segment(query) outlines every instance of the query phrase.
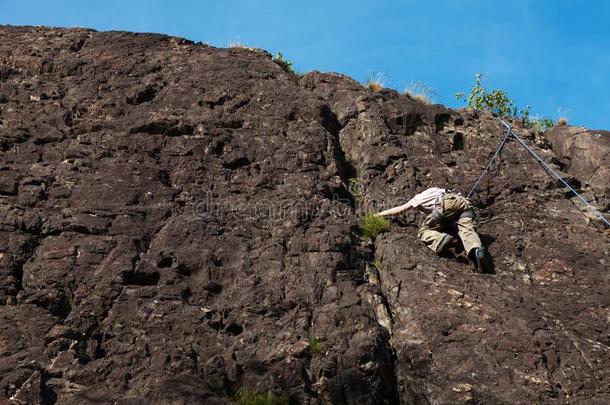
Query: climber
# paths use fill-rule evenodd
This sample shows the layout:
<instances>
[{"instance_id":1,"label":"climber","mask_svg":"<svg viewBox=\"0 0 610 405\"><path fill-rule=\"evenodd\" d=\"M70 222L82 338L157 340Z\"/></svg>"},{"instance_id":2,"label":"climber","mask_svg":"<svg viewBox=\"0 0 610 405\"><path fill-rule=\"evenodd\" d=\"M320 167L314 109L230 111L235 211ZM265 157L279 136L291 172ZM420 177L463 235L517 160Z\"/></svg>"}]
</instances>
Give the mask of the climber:
<instances>
[{"instance_id":1,"label":"climber","mask_svg":"<svg viewBox=\"0 0 610 405\"><path fill-rule=\"evenodd\" d=\"M457 223L458 233L469 258L474 264L476 272L492 272L490 260L475 229L475 216L472 201L458 194L442 188L432 187L416 195L405 204L380 212L376 216L386 216L398 214L412 208L416 208L423 212L428 214L418 232L418 237L431 249L439 255L446 253L455 243L455 238L445 232L450 225Z\"/></svg>"}]
</instances>

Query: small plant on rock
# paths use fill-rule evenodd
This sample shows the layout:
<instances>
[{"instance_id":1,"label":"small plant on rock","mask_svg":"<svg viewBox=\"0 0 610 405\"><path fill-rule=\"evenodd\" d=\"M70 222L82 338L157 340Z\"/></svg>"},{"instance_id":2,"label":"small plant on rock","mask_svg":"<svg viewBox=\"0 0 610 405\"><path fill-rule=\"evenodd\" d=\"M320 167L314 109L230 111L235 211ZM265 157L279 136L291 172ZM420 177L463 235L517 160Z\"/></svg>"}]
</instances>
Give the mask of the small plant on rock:
<instances>
[{"instance_id":1,"label":"small plant on rock","mask_svg":"<svg viewBox=\"0 0 610 405\"><path fill-rule=\"evenodd\" d=\"M278 395L268 392L265 394L258 392L245 393L241 388L237 393L235 398L237 403L241 405L288 405L290 401L288 397L284 395Z\"/></svg>"},{"instance_id":2,"label":"small plant on rock","mask_svg":"<svg viewBox=\"0 0 610 405\"><path fill-rule=\"evenodd\" d=\"M431 104L436 95L434 89L418 81L413 81L403 90L403 95L408 96L419 102L426 104Z\"/></svg>"},{"instance_id":3,"label":"small plant on rock","mask_svg":"<svg viewBox=\"0 0 610 405\"><path fill-rule=\"evenodd\" d=\"M366 213L362 219L360 226L360 231L362 236L374 241L377 236L381 233L385 232L389 230L389 222L384 218L376 216L374 213Z\"/></svg>"},{"instance_id":4,"label":"small plant on rock","mask_svg":"<svg viewBox=\"0 0 610 405\"><path fill-rule=\"evenodd\" d=\"M283 53L279 52L273 57L273 61L277 64L290 76L293 81L297 82L300 78L299 74L296 73L293 68L293 63L284 58Z\"/></svg>"},{"instance_id":5,"label":"small plant on rock","mask_svg":"<svg viewBox=\"0 0 610 405\"><path fill-rule=\"evenodd\" d=\"M364 83L364 86L369 89L375 92L380 92L383 88L384 76L382 73L370 71L368 80Z\"/></svg>"},{"instance_id":6,"label":"small plant on rock","mask_svg":"<svg viewBox=\"0 0 610 405\"><path fill-rule=\"evenodd\" d=\"M383 87L380 81L370 81L365 84L366 87L375 92L379 92Z\"/></svg>"},{"instance_id":7,"label":"small plant on rock","mask_svg":"<svg viewBox=\"0 0 610 405\"><path fill-rule=\"evenodd\" d=\"M455 95L458 100L465 100L470 108L489 111L496 116L507 116L516 115L516 107L514 107L514 103L509 99L507 93L502 90L498 90L496 89L489 91L483 87L482 83L483 75L480 73L476 73L475 85L474 85L467 97L464 93L458 93Z\"/></svg>"},{"instance_id":8,"label":"small plant on rock","mask_svg":"<svg viewBox=\"0 0 610 405\"><path fill-rule=\"evenodd\" d=\"M318 338L314 336L310 336L308 339L308 348L311 354L314 355L319 355L323 353L323 350L321 342Z\"/></svg>"},{"instance_id":9,"label":"small plant on rock","mask_svg":"<svg viewBox=\"0 0 610 405\"><path fill-rule=\"evenodd\" d=\"M356 177L352 177L348 179L348 189L350 193L353 197L359 197L362 195L362 191L361 186L358 181Z\"/></svg>"},{"instance_id":10,"label":"small plant on rock","mask_svg":"<svg viewBox=\"0 0 610 405\"><path fill-rule=\"evenodd\" d=\"M555 124L553 120L547 117L543 117L541 118L536 118L527 122L524 123L524 125L538 132L544 132L553 127Z\"/></svg>"},{"instance_id":11,"label":"small plant on rock","mask_svg":"<svg viewBox=\"0 0 610 405\"><path fill-rule=\"evenodd\" d=\"M237 40L230 40L228 43L228 47L231 48L242 48L246 49L249 48Z\"/></svg>"},{"instance_id":12,"label":"small plant on rock","mask_svg":"<svg viewBox=\"0 0 610 405\"><path fill-rule=\"evenodd\" d=\"M501 117L509 117L520 120L523 126L539 132L543 132L551 128L554 124L550 118L541 117L532 118L530 111L530 105L520 110L503 90L496 89L489 91L482 85L483 74L477 72L474 86L467 96L463 93L456 93L455 97L459 100L465 100L468 107L479 110L490 111L493 115Z\"/></svg>"}]
</instances>

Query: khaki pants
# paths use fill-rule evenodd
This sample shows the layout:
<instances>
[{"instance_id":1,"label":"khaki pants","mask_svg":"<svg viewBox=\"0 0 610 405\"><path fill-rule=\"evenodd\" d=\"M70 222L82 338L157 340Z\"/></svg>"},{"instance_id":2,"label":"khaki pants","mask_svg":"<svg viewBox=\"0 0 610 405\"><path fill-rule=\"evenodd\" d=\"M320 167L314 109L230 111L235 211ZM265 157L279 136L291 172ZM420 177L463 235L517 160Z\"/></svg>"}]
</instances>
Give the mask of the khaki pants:
<instances>
[{"instance_id":1,"label":"khaki pants","mask_svg":"<svg viewBox=\"0 0 610 405\"><path fill-rule=\"evenodd\" d=\"M467 199L459 195L451 193L445 193L436 204L435 213L434 212L426 217L418 232L418 237L430 248L436 252L439 244L446 234L444 230L453 223L457 223L458 233L467 254L471 253L471 250L482 246L480 239L475 229L474 214L467 215L474 212L472 203Z\"/></svg>"}]
</instances>

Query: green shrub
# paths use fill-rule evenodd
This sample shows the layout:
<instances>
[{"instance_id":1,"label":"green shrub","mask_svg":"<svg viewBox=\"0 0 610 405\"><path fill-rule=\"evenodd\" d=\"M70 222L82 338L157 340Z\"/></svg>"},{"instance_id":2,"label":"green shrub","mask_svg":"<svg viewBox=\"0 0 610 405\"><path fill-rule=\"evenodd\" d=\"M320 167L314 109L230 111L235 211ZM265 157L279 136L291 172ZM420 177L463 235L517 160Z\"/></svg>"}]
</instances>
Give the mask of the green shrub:
<instances>
[{"instance_id":1,"label":"green shrub","mask_svg":"<svg viewBox=\"0 0 610 405\"><path fill-rule=\"evenodd\" d=\"M468 107L479 110L486 110L497 116L510 116L517 113L516 112L514 104L508 97L506 92L496 89L489 91L483 87L482 82L483 75L480 73L476 73L476 77L475 84L467 96L463 93L458 93L455 95L458 100L465 100Z\"/></svg>"},{"instance_id":2,"label":"green shrub","mask_svg":"<svg viewBox=\"0 0 610 405\"><path fill-rule=\"evenodd\" d=\"M290 77L293 81L297 82L300 78L299 74L296 73L293 68L293 63L284 58L283 53L279 52L273 57L273 61L281 67Z\"/></svg>"},{"instance_id":3,"label":"green shrub","mask_svg":"<svg viewBox=\"0 0 610 405\"><path fill-rule=\"evenodd\" d=\"M553 127L556 123L551 119L547 117L542 117L544 118L537 118L524 123L524 125L528 127L533 129L538 132L544 132L549 129Z\"/></svg>"},{"instance_id":4,"label":"green shrub","mask_svg":"<svg viewBox=\"0 0 610 405\"><path fill-rule=\"evenodd\" d=\"M376 216L374 213L366 213L362 219L360 226L361 235L373 241L380 233L385 232L389 230L389 222L385 218Z\"/></svg>"},{"instance_id":5,"label":"green shrub","mask_svg":"<svg viewBox=\"0 0 610 405\"><path fill-rule=\"evenodd\" d=\"M238 390L236 397L236 401L241 405L289 405L289 398L284 395L278 395L268 392L265 394L257 392L248 393L244 393L243 390Z\"/></svg>"},{"instance_id":6,"label":"green shrub","mask_svg":"<svg viewBox=\"0 0 610 405\"><path fill-rule=\"evenodd\" d=\"M317 337L311 335L308 339L308 346L309 350L312 355L318 355L323 353L323 349L322 345L320 341Z\"/></svg>"},{"instance_id":7,"label":"green shrub","mask_svg":"<svg viewBox=\"0 0 610 405\"><path fill-rule=\"evenodd\" d=\"M464 93L456 93L455 97L459 100L465 100L468 107L479 110L483 110L491 112L494 116L505 117L509 117L520 120L523 126L541 132L545 131L552 127L554 123L552 119L543 117L532 118L530 114L530 106L527 106L523 109L519 109L508 96L506 92L496 89L489 91L482 85L483 74L477 72L475 83L467 97Z\"/></svg>"}]
</instances>

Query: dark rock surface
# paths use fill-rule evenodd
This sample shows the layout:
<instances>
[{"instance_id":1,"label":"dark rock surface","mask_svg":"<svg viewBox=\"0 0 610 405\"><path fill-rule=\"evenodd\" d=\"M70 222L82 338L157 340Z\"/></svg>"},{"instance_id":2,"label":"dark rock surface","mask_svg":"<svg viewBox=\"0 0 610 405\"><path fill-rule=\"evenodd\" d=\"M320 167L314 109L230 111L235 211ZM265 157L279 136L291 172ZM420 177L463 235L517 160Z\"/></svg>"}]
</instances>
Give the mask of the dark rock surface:
<instances>
[{"instance_id":1,"label":"dark rock surface","mask_svg":"<svg viewBox=\"0 0 610 405\"><path fill-rule=\"evenodd\" d=\"M241 48L220 49L160 35L0 26L0 387L0 399L13 403L221 404L235 401L237 392L271 392L297 403L610 403L610 295L608 235L579 213L567 194L512 140L474 198L479 208L480 232L495 261L494 275L475 274L461 252L454 258L438 258L416 240L417 217L413 212L393 220L390 231L369 244L357 235L360 215L406 201L411 195L431 185L470 189L505 132L490 115L425 104L387 89L376 94L343 75L312 72L295 81L266 52ZM609 185L607 153L599 155L597 143L585 155L563 128L545 138L517 127L517 131L545 158L603 208Z\"/></svg>"}]
</instances>

